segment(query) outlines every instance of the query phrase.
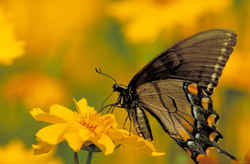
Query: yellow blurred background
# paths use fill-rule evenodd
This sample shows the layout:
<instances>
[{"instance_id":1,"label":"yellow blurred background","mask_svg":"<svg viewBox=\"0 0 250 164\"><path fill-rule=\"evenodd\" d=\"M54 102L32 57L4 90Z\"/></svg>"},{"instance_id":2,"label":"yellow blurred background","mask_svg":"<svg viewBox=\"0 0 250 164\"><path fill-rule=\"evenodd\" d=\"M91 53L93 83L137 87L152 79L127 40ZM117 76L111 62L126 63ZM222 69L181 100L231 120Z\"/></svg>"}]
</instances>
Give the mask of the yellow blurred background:
<instances>
[{"instance_id":1,"label":"yellow blurred background","mask_svg":"<svg viewBox=\"0 0 250 164\"><path fill-rule=\"evenodd\" d=\"M36 106L47 110L50 105L57 103L69 107L73 107L72 98L80 99L86 97L90 105L98 109L106 96L112 92L112 82L95 72L95 67L100 67L106 73L110 74L121 83L127 85L135 73L154 57L178 41L195 33L212 28L222 28L234 30L238 35L238 42L234 51L227 64L213 97L215 110L221 115L218 127L224 136L221 146L242 160L250 149L250 67L249 45L250 41L250 0L212 0L208 1L196 0L73 0L0 0L0 7L0 112L0 163L8 164L23 163L35 163L31 160L21 159L7 161L12 158L16 158L15 154L26 153L31 150L31 144L36 143L34 134L45 124L35 122L29 114L29 110ZM105 156L101 153L94 154L92 163L125 163L153 163L189 164L193 163L188 156L175 142L169 138L154 119L150 116L150 121L153 128L154 142L159 151L163 151L167 154L162 157L150 157L143 153L132 150L126 151L118 149L111 156ZM63 142L54 153L55 159L48 159L48 163L63 163L68 164L73 163L73 151ZM224 156L212 151L207 161L213 164L232 163ZM126 113L120 110L116 110L117 119L123 120ZM80 159L82 163L87 159L87 152L80 152ZM8 158L4 154L9 150L14 154Z\"/></svg>"}]
</instances>

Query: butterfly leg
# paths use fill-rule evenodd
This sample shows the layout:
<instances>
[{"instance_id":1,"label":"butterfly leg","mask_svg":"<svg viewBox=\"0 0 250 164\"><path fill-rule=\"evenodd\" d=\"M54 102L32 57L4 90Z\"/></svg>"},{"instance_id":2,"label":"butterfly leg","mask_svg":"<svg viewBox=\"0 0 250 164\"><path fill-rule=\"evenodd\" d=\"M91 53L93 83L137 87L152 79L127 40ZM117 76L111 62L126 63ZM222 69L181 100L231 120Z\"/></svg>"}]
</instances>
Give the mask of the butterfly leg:
<instances>
[{"instance_id":1,"label":"butterfly leg","mask_svg":"<svg viewBox=\"0 0 250 164\"><path fill-rule=\"evenodd\" d=\"M129 118L128 114L124 121L123 125L123 129L125 129L125 127Z\"/></svg>"},{"instance_id":2,"label":"butterfly leg","mask_svg":"<svg viewBox=\"0 0 250 164\"><path fill-rule=\"evenodd\" d=\"M103 112L104 109L111 107L110 110L112 107L116 107L121 108L120 104L121 102L121 96L119 96L116 102L112 104L110 104L103 106L102 107L99 111L99 112Z\"/></svg>"},{"instance_id":3,"label":"butterfly leg","mask_svg":"<svg viewBox=\"0 0 250 164\"><path fill-rule=\"evenodd\" d=\"M129 135L131 135L132 128L132 124L131 121L132 123L133 114L134 113L132 113L127 110L128 114L129 122L130 122L129 127Z\"/></svg>"}]
</instances>

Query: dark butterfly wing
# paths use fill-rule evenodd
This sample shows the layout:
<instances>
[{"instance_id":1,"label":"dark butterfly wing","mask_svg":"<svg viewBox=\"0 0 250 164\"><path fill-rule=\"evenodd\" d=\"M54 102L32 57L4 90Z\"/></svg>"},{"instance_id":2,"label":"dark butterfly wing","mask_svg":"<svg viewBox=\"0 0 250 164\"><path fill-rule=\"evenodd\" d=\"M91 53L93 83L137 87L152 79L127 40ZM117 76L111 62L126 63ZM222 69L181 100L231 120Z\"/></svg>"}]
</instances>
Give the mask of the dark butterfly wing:
<instances>
[{"instance_id":1,"label":"dark butterfly wing","mask_svg":"<svg viewBox=\"0 0 250 164\"><path fill-rule=\"evenodd\" d=\"M232 46L233 47L236 43L236 34L229 30L217 29L206 31L196 34L191 37L179 42L157 57L144 67L141 71L137 73L131 81L128 87L135 89L139 86L147 82L172 78L176 79L180 79L197 83L210 95L212 94L214 87L216 87L218 83L218 80L227 61L229 57L233 50Z\"/></svg>"},{"instance_id":2,"label":"dark butterfly wing","mask_svg":"<svg viewBox=\"0 0 250 164\"><path fill-rule=\"evenodd\" d=\"M171 79L166 80L161 80L150 82L144 84L139 86L136 90L139 96L139 103L141 107L145 109L155 117L159 121L163 128L182 148L191 153L191 157L197 164L198 162L199 155L205 155L208 149L209 148L214 147L222 153L228 156L233 159L237 159L235 157L223 150L216 144L222 136L218 131L214 125L218 118L216 113L213 109L212 102L211 98L204 93L203 88L200 87L195 83L184 82L183 80Z\"/></svg>"}]
</instances>

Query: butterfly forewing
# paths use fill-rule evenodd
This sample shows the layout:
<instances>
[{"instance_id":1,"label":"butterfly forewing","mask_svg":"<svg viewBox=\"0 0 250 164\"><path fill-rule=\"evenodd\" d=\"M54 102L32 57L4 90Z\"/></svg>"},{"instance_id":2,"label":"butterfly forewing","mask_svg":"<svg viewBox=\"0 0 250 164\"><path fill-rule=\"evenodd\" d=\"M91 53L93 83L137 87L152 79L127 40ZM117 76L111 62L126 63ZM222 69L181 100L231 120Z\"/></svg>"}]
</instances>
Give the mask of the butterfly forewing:
<instances>
[{"instance_id":1,"label":"butterfly forewing","mask_svg":"<svg viewBox=\"0 0 250 164\"><path fill-rule=\"evenodd\" d=\"M229 57L233 50L232 46L233 47L236 43L236 34L231 31L227 30L218 29L216 30L210 30L203 32L199 33L176 44L154 59L139 72L134 76L129 85L132 88L136 88L142 84L148 82L173 78L176 79L180 79L199 83L200 86L204 87L207 94L211 95L213 91L214 87L216 87L218 83L218 80L227 61Z\"/></svg>"}]
</instances>

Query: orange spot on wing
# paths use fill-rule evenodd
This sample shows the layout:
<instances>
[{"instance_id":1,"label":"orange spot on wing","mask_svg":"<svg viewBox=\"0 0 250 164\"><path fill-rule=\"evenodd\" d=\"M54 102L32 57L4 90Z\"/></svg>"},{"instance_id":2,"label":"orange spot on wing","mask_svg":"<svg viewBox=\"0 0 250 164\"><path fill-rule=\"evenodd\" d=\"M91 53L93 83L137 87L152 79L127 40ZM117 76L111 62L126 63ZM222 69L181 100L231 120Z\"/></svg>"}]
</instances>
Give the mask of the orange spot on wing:
<instances>
[{"instance_id":1,"label":"orange spot on wing","mask_svg":"<svg viewBox=\"0 0 250 164\"><path fill-rule=\"evenodd\" d=\"M179 132L184 141L188 141L186 140L190 139L190 137L188 133L183 129L180 129Z\"/></svg>"},{"instance_id":2,"label":"orange spot on wing","mask_svg":"<svg viewBox=\"0 0 250 164\"><path fill-rule=\"evenodd\" d=\"M215 141L214 140L218 134L216 132L212 132L209 136L209 138L211 141Z\"/></svg>"},{"instance_id":3,"label":"orange spot on wing","mask_svg":"<svg viewBox=\"0 0 250 164\"><path fill-rule=\"evenodd\" d=\"M208 109L208 107L209 99L206 97L205 97L201 99L201 104L204 109Z\"/></svg>"},{"instance_id":4,"label":"orange spot on wing","mask_svg":"<svg viewBox=\"0 0 250 164\"><path fill-rule=\"evenodd\" d=\"M206 149L206 153L209 153L213 148L214 147L209 147Z\"/></svg>"},{"instance_id":5,"label":"orange spot on wing","mask_svg":"<svg viewBox=\"0 0 250 164\"><path fill-rule=\"evenodd\" d=\"M184 114L182 114L183 117L193 125L194 123L194 119L191 112L192 110L190 105L186 110L186 111L190 111L190 113Z\"/></svg>"},{"instance_id":6,"label":"orange spot on wing","mask_svg":"<svg viewBox=\"0 0 250 164\"><path fill-rule=\"evenodd\" d=\"M198 93L198 89L197 84L193 83L189 84L187 88L189 92L195 95L199 94Z\"/></svg>"},{"instance_id":7,"label":"orange spot on wing","mask_svg":"<svg viewBox=\"0 0 250 164\"><path fill-rule=\"evenodd\" d=\"M189 130L191 133L193 131L193 127L183 119L184 120L181 120L183 126L185 126L185 128ZM192 124L194 123L194 119L193 118L185 117L184 115L184 118Z\"/></svg>"},{"instance_id":8,"label":"orange spot on wing","mask_svg":"<svg viewBox=\"0 0 250 164\"><path fill-rule=\"evenodd\" d=\"M199 161L205 157L205 155L203 154L199 154L196 158L197 161Z\"/></svg>"},{"instance_id":9,"label":"orange spot on wing","mask_svg":"<svg viewBox=\"0 0 250 164\"><path fill-rule=\"evenodd\" d=\"M208 117L207 122L209 126L212 126L215 122L216 115L212 114Z\"/></svg>"}]
</instances>

